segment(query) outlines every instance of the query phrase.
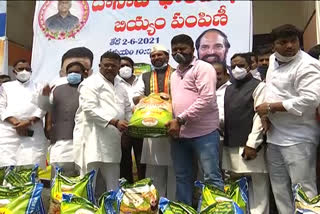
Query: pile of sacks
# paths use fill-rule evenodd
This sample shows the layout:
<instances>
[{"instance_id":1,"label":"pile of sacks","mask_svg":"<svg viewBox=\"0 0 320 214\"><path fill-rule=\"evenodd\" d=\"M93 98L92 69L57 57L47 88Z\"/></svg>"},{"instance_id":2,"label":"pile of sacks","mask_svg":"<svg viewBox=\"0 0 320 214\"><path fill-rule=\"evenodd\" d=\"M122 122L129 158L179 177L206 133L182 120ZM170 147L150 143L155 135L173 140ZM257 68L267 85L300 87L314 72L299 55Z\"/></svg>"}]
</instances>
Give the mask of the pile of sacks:
<instances>
[{"instance_id":1,"label":"pile of sacks","mask_svg":"<svg viewBox=\"0 0 320 214\"><path fill-rule=\"evenodd\" d=\"M238 214L247 212L248 191L246 177L235 182L227 184L224 192L212 186L200 182L196 182L196 186L202 189L202 194L199 206L198 211L187 205L181 203L170 201L164 197L159 198L158 192L151 179L147 178L132 184L123 179L120 180L118 189L103 194L97 202L94 197L94 192L92 186L94 171L90 172L83 177L65 177L58 168L55 177L52 183L50 205L48 213L51 214L107 214L134 213L155 214L161 212L165 214L184 213L225 213ZM4 171L0 171L0 182L3 184L0 188L0 214L25 214L33 213L42 214L46 213L43 206L41 196L43 185L37 181L38 166L31 169L21 169L14 167L10 167Z\"/></svg>"},{"instance_id":2,"label":"pile of sacks","mask_svg":"<svg viewBox=\"0 0 320 214\"><path fill-rule=\"evenodd\" d=\"M161 212L164 214L195 214L199 213L204 214L242 214L249 213L248 198L248 183L245 177L233 182L227 182L223 191L211 185L196 181L195 186L201 189L201 196L197 210L189 206L182 203L171 201L163 197L160 198L158 192L151 179L147 178L132 184L123 179L120 180L118 189L103 194L97 202L95 199L92 184L95 171L90 172L83 177L65 177L58 168L55 177L52 183L50 205L48 214L127 214L132 213L155 214ZM31 169L23 169L16 167L10 167L5 170L0 170L0 214L45 214L41 196L43 185L37 181L38 165ZM295 203L296 209L295 213L300 214L311 214L320 213L320 195L310 199L306 196L300 184L295 187Z\"/></svg>"},{"instance_id":3,"label":"pile of sacks","mask_svg":"<svg viewBox=\"0 0 320 214\"><path fill-rule=\"evenodd\" d=\"M0 187L0 214L19 214L30 213L45 214L45 213L41 197L42 190L43 188L43 184L37 182L36 178L38 170L38 166L36 166L32 169L21 169L14 167L8 167L6 170L2 169L0 173L0 181L2 185Z\"/></svg>"}]
</instances>

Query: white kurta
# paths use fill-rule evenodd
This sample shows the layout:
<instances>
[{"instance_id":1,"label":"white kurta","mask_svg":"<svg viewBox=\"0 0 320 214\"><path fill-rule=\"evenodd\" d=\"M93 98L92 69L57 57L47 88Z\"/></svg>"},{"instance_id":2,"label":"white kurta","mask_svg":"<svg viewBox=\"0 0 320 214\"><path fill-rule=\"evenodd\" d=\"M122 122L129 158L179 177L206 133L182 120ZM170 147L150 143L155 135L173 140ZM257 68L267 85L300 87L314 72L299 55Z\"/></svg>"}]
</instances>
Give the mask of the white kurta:
<instances>
[{"instance_id":1,"label":"white kurta","mask_svg":"<svg viewBox=\"0 0 320 214\"><path fill-rule=\"evenodd\" d=\"M74 134L73 132L74 153L75 163L80 167L82 172L86 172L89 163L97 162L110 163L120 163L121 157L121 134L118 129L108 122L114 118L121 120L130 118L131 114L131 109L130 104L126 90L119 83L118 77L115 79L115 83L114 85L106 79L98 72L84 80L80 85L78 89L80 93L79 102L79 108L76 112Z\"/></svg>"},{"instance_id":2,"label":"white kurta","mask_svg":"<svg viewBox=\"0 0 320 214\"><path fill-rule=\"evenodd\" d=\"M162 138L144 138L142 154L141 159L141 163L145 163L150 165L171 166L172 166L172 161L170 151L170 141L168 137L164 137Z\"/></svg>"},{"instance_id":3,"label":"white kurta","mask_svg":"<svg viewBox=\"0 0 320 214\"><path fill-rule=\"evenodd\" d=\"M0 158L0 167L12 165L28 165L39 164L41 168L45 168L45 164L47 151L48 143L44 134L42 119L45 113L34 103L36 99L35 97L40 88L39 86L30 81L23 83L16 81L9 82L2 84L2 88L0 92L0 114L1 118L0 123L0 153L2 158ZM12 116L18 119L29 119L32 117L37 117L41 119L29 128L34 131L33 137L22 137L17 134L16 131L11 124L5 121L5 119Z\"/></svg>"},{"instance_id":4,"label":"white kurta","mask_svg":"<svg viewBox=\"0 0 320 214\"><path fill-rule=\"evenodd\" d=\"M257 173L267 173L267 170L265 158L265 147L262 148L258 153L257 157L253 160L244 160L241 156L243 152L244 147L224 147L223 153L222 164L222 168L236 173L248 173L252 172ZM251 132L248 137L246 145L253 148L257 148L263 141L263 136L262 132L263 130L261 120L258 114L255 114L253 120L253 126ZM265 83L261 82L254 91L252 95L254 100L254 104L253 108L255 108L259 105L264 102L264 95Z\"/></svg>"}]
</instances>

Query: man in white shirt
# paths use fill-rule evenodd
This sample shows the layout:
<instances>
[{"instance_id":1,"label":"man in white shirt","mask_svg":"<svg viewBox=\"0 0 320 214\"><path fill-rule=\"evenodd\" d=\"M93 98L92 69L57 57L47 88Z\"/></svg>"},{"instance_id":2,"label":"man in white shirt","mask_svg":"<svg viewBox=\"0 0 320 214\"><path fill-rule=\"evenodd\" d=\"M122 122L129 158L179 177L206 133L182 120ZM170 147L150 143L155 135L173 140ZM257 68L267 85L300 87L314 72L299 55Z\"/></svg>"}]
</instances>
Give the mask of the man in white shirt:
<instances>
[{"instance_id":1,"label":"man in white shirt","mask_svg":"<svg viewBox=\"0 0 320 214\"><path fill-rule=\"evenodd\" d=\"M174 170L172 166L172 161L170 155L170 138L166 137L160 138L144 138L141 162L146 164L146 177L151 177L155 186L158 188L159 194L173 201L175 197L175 179ZM154 45L151 49L150 58L153 68L151 72L144 73L140 76L136 87L135 88L135 94L134 101L136 105L142 97L148 96L152 93L160 93L162 92L170 94L170 77L174 70L168 63L169 61L169 53L168 49L161 45Z\"/></svg>"},{"instance_id":2,"label":"man in white shirt","mask_svg":"<svg viewBox=\"0 0 320 214\"><path fill-rule=\"evenodd\" d=\"M120 178L124 177L126 179L131 183L135 182L133 178L132 163L132 148L135 156L135 160L137 168L138 180L145 178L145 164L140 164L143 143L143 139L135 138L129 136L125 133L123 133L121 139L121 144L122 156L120 166ZM133 60L129 57L123 56L125 57L121 57L120 70L119 69L120 82L126 90L128 95L132 110L134 107L133 99L134 93L134 89L138 81L138 77L133 74L134 68L134 64Z\"/></svg>"},{"instance_id":3,"label":"man in white shirt","mask_svg":"<svg viewBox=\"0 0 320 214\"><path fill-rule=\"evenodd\" d=\"M17 61L14 65L14 73L16 76L17 80L1 84L0 103L0 153L2 157L0 160L0 167L15 165L20 166L26 166L30 167L35 164L38 164L43 170L45 168L45 164L47 151L47 141L44 134L42 120L45 112L43 111L34 104L35 96L40 89L41 88L30 79L32 72L29 62L23 59Z\"/></svg>"},{"instance_id":4,"label":"man in white shirt","mask_svg":"<svg viewBox=\"0 0 320 214\"><path fill-rule=\"evenodd\" d=\"M286 24L273 29L271 35L272 36L275 53L271 55L266 79L265 102L258 106L256 110L262 119L265 130L268 130L267 135L267 140L268 144L267 155L268 167L273 191L279 214L294 213L294 202L292 189L296 184L300 183L308 196L311 198L317 195L316 180L316 155L319 136L319 125L315 117L316 109L320 101L320 63L301 50L299 40L301 33L295 26Z\"/></svg>"},{"instance_id":5,"label":"man in white shirt","mask_svg":"<svg viewBox=\"0 0 320 214\"><path fill-rule=\"evenodd\" d=\"M232 83L229 81L230 77L228 73L227 68L225 64L221 62L217 62L212 65L214 66L217 76L217 80L216 91L217 103L219 111L220 131L220 138L223 137L224 121L224 97L226 88Z\"/></svg>"},{"instance_id":6,"label":"man in white shirt","mask_svg":"<svg viewBox=\"0 0 320 214\"><path fill-rule=\"evenodd\" d=\"M106 52L101 56L99 65L100 70L83 81L78 88L80 94L79 99L79 107L76 114L75 121L75 126L73 135L75 163L80 167L82 175L93 169L101 172L106 187L98 187L95 189L114 190L118 187L118 181L120 174L121 146L121 133L127 129L129 119L131 115L131 108L127 92L120 83L117 76L120 68L120 56L112 52Z\"/></svg>"},{"instance_id":7,"label":"man in white shirt","mask_svg":"<svg viewBox=\"0 0 320 214\"><path fill-rule=\"evenodd\" d=\"M253 77L260 81L261 81L261 76L257 69L258 67L258 59L256 54L252 52L248 52L249 55L252 63L251 66L251 71L250 71Z\"/></svg>"}]
</instances>

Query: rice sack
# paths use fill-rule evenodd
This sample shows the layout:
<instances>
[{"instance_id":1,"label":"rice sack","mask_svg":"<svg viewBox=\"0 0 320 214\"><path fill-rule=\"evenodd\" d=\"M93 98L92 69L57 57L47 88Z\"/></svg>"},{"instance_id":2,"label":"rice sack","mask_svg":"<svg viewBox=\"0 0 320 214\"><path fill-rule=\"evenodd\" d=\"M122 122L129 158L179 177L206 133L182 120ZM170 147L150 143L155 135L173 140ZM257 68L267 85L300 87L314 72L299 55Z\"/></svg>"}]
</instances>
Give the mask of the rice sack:
<instances>
[{"instance_id":1,"label":"rice sack","mask_svg":"<svg viewBox=\"0 0 320 214\"><path fill-rule=\"evenodd\" d=\"M28 169L12 166L8 167L5 172L3 181L3 185L6 186L12 187L23 186L28 183L35 183L38 175L38 165L35 165L32 169Z\"/></svg>"},{"instance_id":2,"label":"rice sack","mask_svg":"<svg viewBox=\"0 0 320 214\"><path fill-rule=\"evenodd\" d=\"M162 197L160 198L159 207L160 209L163 214L197 214L196 210L194 210L191 206L178 202L174 202L167 199L167 198Z\"/></svg>"},{"instance_id":3,"label":"rice sack","mask_svg":"<svg viewBox=\"0 0 320 214\"><path fill-rule=\"evenodd\" d=\"M319 214L320 212L320 195L313 197L315 198L310 199L303 190L301 185L299 184L297 184L294 189L295 208L295 214Z\"/></svg>"},{"instance_id":4,"label":"rice sack","mask_svg":"<svg viewBox=\"0 0 320 214\"><path fill-rule=\"evenodd\" d=\"M135 110L130 120L128 130L130 136L139 138L150 137L160 137L167 136L167 129L164 125L173 118L172 113L172 108L171 101L169 95L165 93L161 93L157 94L153 93L146 97L141 99L139 103L135 106Z\"/></svg>"},{"instance_id":5,"label":"rice sack","mask_svg":"<svg viewBox=\"0 0 320 214\"><path fill-rule=\"evenodd\" d=\"M158 209L159 197L158 192L152 182L151 178L147 178L132 184L131 184L124 179L121 180L120 185L120 189L121 193L119 194L119 198L121 198L120 213L129 213L133 214L136 213L153 214L158 213Z\"/></svg>"},{"instance_id":6,"label":"rice sack","mask_svg":"<svg viewBox=\"0 0 320 214\"><path fill-rule=\"evenodd\" d=\"M5 170L5 168L0 168L0 185L2 185L4 180Z\"/></svg>"},{"instance_id":7,"label":"rice sack","mask_svg":"<svg viewBox=\"0 0 320 214\"><path fill-rule=\"evenodd\" d=\"M0 186L0 213L3 214L45 214L44 209L41 202L41 193L43 188L43 184L38 183L34 184L29 184L24 186L16 187L8 187Z\"/></svg>"},{"instance_id":8,"label":"rice sack","mask_svg":"<svg viewBox=\"0 0 320 214\"><path fill-rule=\"evenodd\" d=\"M57 169L56 175L52 185L51 192L51 197L49 210L49 214L55 214L60 213L60 204L62 200L62 197L63 193L73 194L73 195L84 198L88 200L93 203L95 202L92 183L93 181L93 177L95 172L94 170L90 172L87 174L82 178L80 176L76 177L69 177L63 176L60 169Z\"/></svg>"},{"instance_id":9,"label":"rice sack","mask_svg":"<svg viewBox=\"0 0 320 214\"><path fill-rule=\"evenodd\" d=\"M89 201L87 199L70 194L63 194L63 199L61 203L61 214L104 214L108 213L104 211L104 207L99 208Z\"/></svg>"},{"instance_id":10,"label":"rice sack","mask_svg":"<svg viewBox=\"0 0 320 214\"><path fill-rule=\"evenodd\" d=\"M226 194L242 209L244 213L249 213L248 198L249 195L248 190L248 182L246 177L243 177L235 181L230 180L226 182L224 189Z\"/></svg>"},{"instance_id":11,"label":"rice sack","mask_svg":"<svg viewBox=\"0 0 320 214\"><path fill-rule=\"evenodd\" d=\"M204 184L198 181L197 180L196 185L196 186L201 188L202 192L201 198L200 199L198 208L198 212L202 214L243 214L245 213L240 208L227 194L214 186L209 184Z\"/></svg>"}]
</instances>

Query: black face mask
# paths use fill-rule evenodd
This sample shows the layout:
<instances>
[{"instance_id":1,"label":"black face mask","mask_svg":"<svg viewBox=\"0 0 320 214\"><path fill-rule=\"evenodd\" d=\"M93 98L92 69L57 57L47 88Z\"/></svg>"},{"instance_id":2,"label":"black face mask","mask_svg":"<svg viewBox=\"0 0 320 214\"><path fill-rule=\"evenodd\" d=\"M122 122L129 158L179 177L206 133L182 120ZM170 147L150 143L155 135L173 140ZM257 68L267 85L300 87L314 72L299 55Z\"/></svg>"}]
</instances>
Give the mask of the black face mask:
<instances>
[{"instance_id":1,"label":"black face mask","mask_svg":"<svg viewBox=\"0 0 320 214\"><path fill-rule=\"evenodd\" d=\"M189 54L184 54L178 53L174 55L172 55L175 61L179 64L186 64L190 62L191 62L193 55Z\"/></svg>"},{"instance_id":2,"label":"black face mask","mask_svg":"<svg viewBox=\"0 0 320 214\"><path fill-rule=\"evenodd\" d=\"M257 69L261 76L261 77L263 81L266 77L267 72L268 68L268 66L266 65L261 65L263 66L259 66Z\"/></svg>"}]
</instances>

